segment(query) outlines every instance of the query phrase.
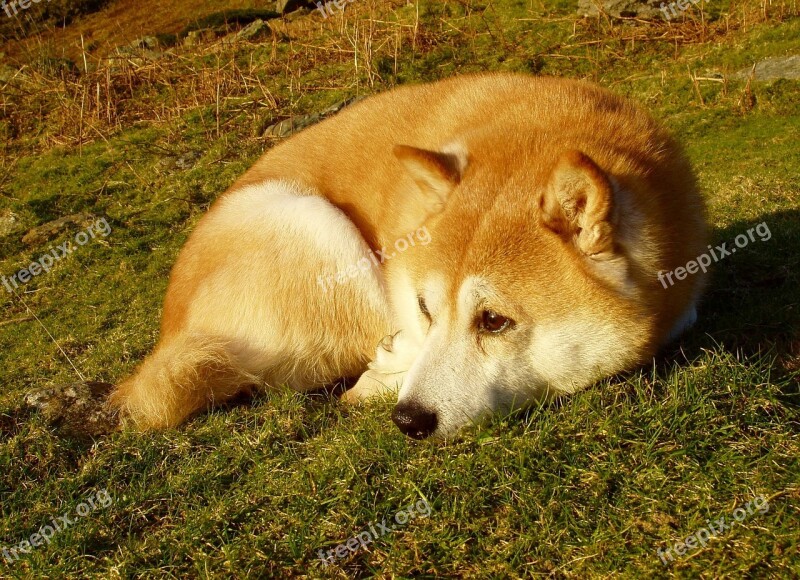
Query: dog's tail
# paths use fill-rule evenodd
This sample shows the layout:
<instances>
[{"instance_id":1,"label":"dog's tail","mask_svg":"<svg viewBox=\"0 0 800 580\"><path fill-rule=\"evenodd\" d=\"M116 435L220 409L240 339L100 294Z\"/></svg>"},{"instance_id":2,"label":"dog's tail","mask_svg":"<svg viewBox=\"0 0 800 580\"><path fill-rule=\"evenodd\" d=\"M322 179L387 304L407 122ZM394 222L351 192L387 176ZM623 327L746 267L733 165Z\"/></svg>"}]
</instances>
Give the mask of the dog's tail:
<instances>
[{"instance_id":1,"label":"dog's tail","mask_svg":"<svg viewBox=\"0 0 800 580\"><path fill-rule=\"evenodd\" d=\"M146 358L133 375L119 385L109 398L109 404L123 415L123 420L130 419L141 429L156 429L176 426L190 416L215 404L221 403L240 392L258 385L260 381L257 377L243 370L237 365L226 341L209 336L179 334L159 344L154 352Z\"/></svg>"}]
</instances>

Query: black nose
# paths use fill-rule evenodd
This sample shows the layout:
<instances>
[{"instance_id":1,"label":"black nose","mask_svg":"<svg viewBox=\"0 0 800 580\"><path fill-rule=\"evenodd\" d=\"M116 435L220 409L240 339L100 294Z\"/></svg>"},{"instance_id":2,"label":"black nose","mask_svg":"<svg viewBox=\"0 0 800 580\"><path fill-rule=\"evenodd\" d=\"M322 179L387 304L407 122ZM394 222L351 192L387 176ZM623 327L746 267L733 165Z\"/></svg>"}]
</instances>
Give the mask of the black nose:
<instances>
[{"instance_id":1,"label":"black nose","mask_svg":"<svg viewBox=\"0 0 800 580\"><path fill-rule=\"evenodd\" d=\"M392 420L404 434L415 439L423 439L429 436L436 430L438 423L438 419L435 412L431 412L425 409L415 401L409 401L398 403L395 407L392 414Z\"/></svg>"}]
</instances>

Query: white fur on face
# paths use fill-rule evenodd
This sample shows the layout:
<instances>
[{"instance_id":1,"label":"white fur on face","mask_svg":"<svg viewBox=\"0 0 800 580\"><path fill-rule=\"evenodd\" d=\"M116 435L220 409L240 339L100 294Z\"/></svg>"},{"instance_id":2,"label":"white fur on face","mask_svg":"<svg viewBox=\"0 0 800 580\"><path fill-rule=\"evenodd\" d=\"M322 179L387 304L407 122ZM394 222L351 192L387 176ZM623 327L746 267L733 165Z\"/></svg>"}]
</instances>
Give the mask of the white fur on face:
<instances>
[{"instance_id":1,"label":"white fur on face","mask_svg":"<svg viewBox=\"0 0 800 580\"><path fill-rule=\"evenodd\" d=\"M553 321L539 325L533 330L527 352L529 364L541 381L539 389L548 397L575 392L618 368L614 351L615 337L614 329L598 319L588 320L584 315ZM620 352L626 352L625 348L620 347Z\"/></svg>"},{"instance_id":2,"label":"white fur on face","mask_svg":"<svg viewBox=\"0 0 800 580\"><path fill-rule=\"evenodd\" d=\"M437 414L438 426L433 436L441 437L453 434L461 427L493 414L527 406L533 401L573 392L628 364L624 357L628 350L614 340L619 330L600 313L591 317L578 309L570 316L524 324L520 322L500 334L480 333L476 324L485 308L506 315L510 309L488 281L479 277L469 277L461 284L455 305L447 302L443 280L434 278L426 281L421 292L434 320L419 349L419 353L407 373L398 397L399 402L414 401L426 410Z\"/></svg>"},{"instance_id":3,"label":"white fur on face","mask_svg":"<svg viewBox=\"0 0 800 580\"><path fill-rule=\"evenodd\" d=\"M472 277L465 280L460 287L455 305L447 303L443 280L434 278L426 280L421 291L433 320L416 359L407 374L398 398L399 402L414 400L422 407L437 414L438 426L434 436L442 437L453 433L463 426L499 410L508 409L528 402L527 390L515 375L530 377L529 372L517 366L525 360L514 360L513 341L508 336L479 334L475 323L487 303L496 304L497 300L487 283L482 278ZM513 368L518 368L517 372L509 373Z\"/></svg>"}]
</instances>

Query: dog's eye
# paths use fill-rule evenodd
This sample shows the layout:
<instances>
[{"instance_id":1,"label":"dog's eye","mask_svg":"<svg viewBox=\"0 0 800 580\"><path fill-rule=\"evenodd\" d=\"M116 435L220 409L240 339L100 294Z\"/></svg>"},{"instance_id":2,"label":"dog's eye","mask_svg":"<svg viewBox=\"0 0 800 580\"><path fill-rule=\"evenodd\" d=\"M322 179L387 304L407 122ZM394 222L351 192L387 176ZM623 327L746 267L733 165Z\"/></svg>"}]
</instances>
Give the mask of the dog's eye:
<instances>
[{"instance_id":1,"label":"dog's eye","mask_svg":"<svg viewBox=\"0 0 800 580\"><path fill-rule=\"evenodd\" d=\"M490 310L486 310L482 312L482 317L479 323L479 326L482 331L493 333L500 333L507 329L512 323L510 319Z\"/></svg>"},{"instance_id":2,"label":"dog's eye","mask_svg":"<svg viewBox=\"0 0 800 580\"><path fill-rule=\"evenodd\" d=\"M430 322L431 320L431 316L424 299L421 295L418 298L418 303L420 311Z\"/></svg>"}]
</instances>

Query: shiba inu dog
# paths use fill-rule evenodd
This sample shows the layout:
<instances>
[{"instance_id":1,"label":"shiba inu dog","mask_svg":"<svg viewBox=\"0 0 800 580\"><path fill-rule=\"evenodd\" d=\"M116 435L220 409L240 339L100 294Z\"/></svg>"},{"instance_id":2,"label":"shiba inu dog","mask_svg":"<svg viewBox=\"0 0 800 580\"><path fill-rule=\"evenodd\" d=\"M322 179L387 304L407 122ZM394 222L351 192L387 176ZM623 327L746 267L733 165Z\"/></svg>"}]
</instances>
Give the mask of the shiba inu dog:
<instances>
[{"instance_id":1,"label":"shiba inu dog","mask_svg":"<svg viewBox=\"0 0 800 580\"><path fill-rule=\"evenodd\" d=\"M416 438L447 436L484 416L575 391L609 375L649 361L658 348L694 322L704 271L664 289L657 275L687 263L706 249L705 209L688 162L668 133L632 103L592 84L570 80L489 73L400 88L367 99L273 147L215 203L184 246L171 275L157 347L132 376L118 386L110 401L141 428L167 428L244 390L285 385L300 391L316 389L343 377L361 377L344 398L355 402L383 392L398 392L392 419L405 434Z\"/></svg>"}]
</instances>

